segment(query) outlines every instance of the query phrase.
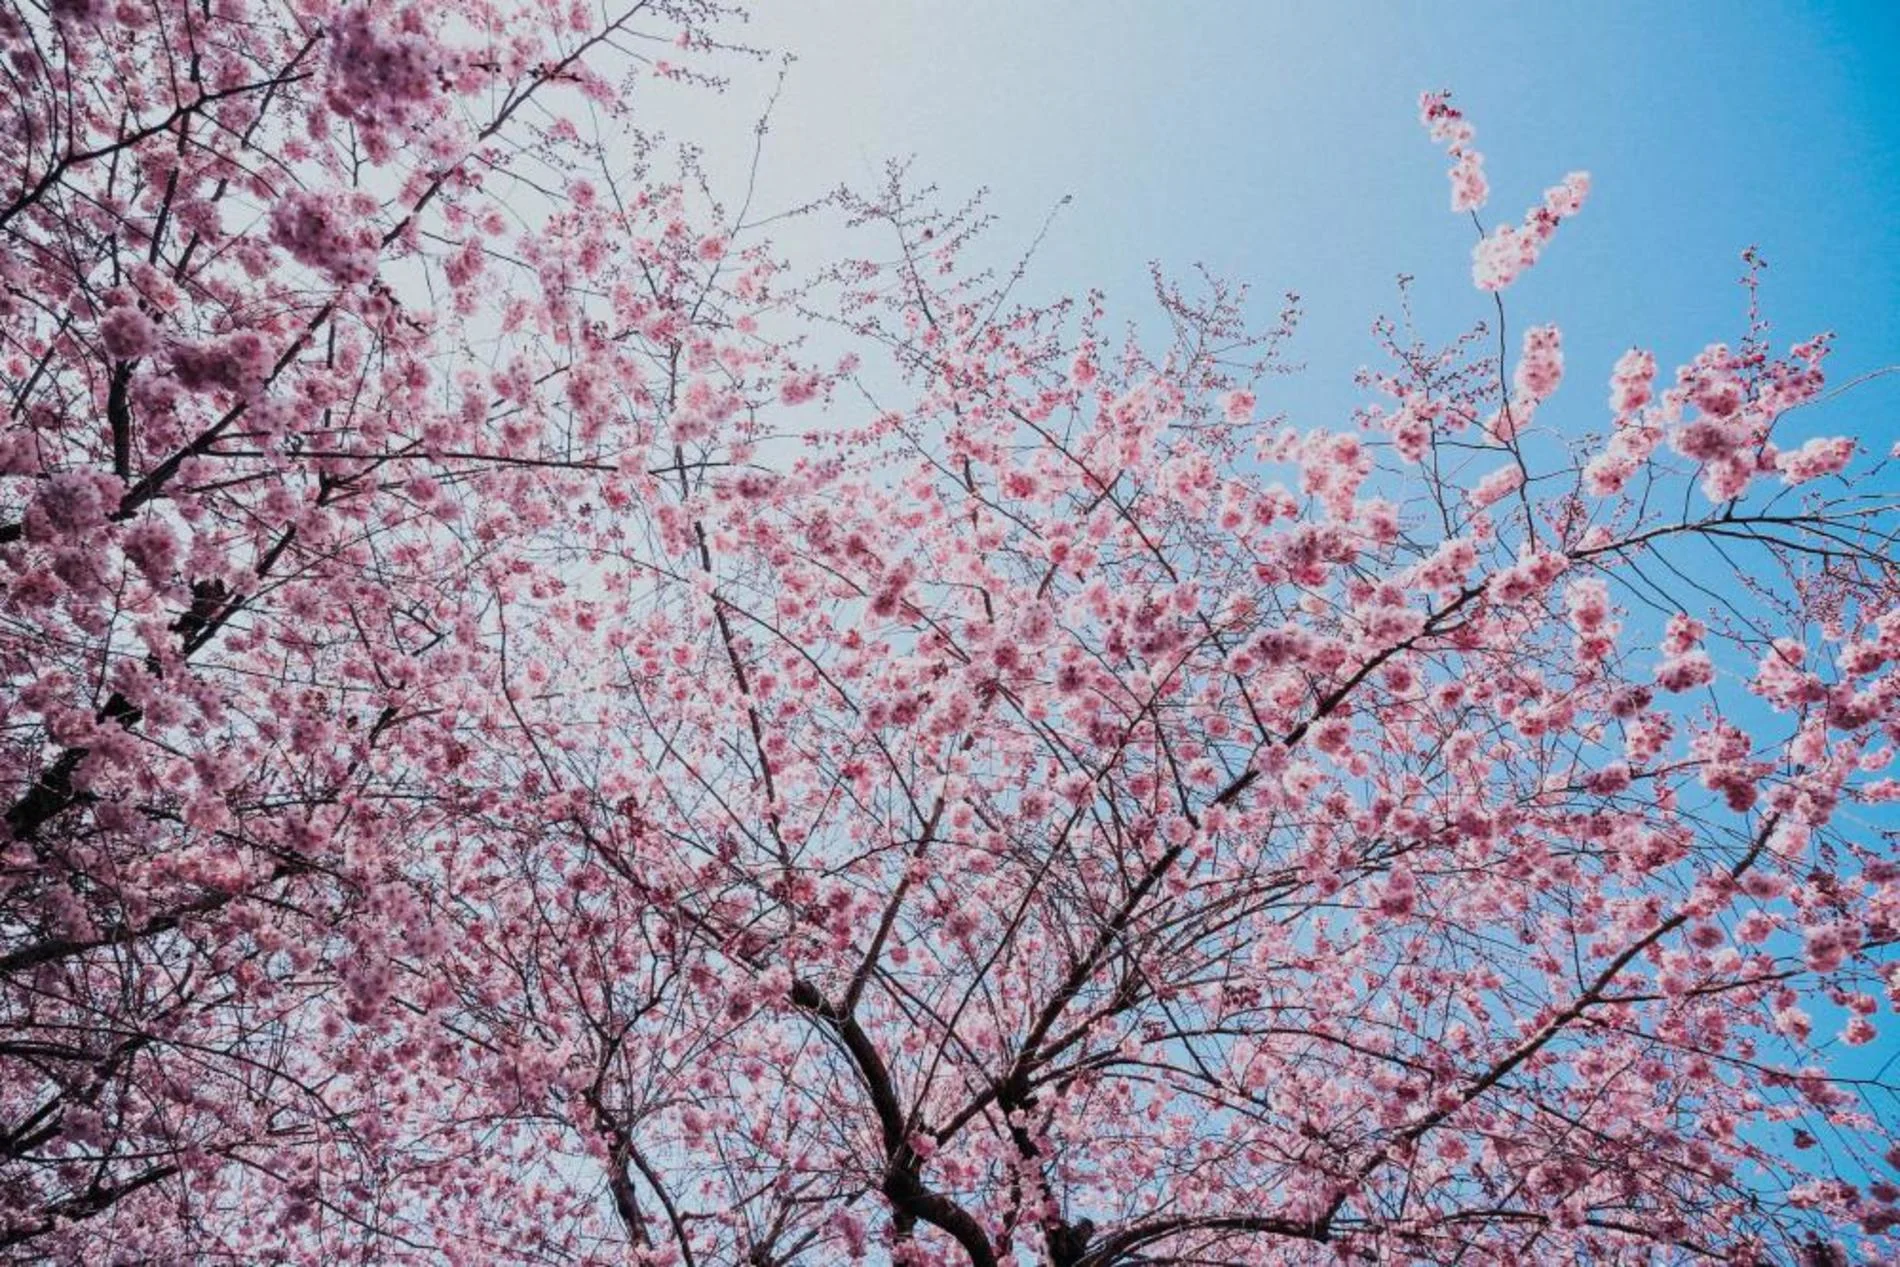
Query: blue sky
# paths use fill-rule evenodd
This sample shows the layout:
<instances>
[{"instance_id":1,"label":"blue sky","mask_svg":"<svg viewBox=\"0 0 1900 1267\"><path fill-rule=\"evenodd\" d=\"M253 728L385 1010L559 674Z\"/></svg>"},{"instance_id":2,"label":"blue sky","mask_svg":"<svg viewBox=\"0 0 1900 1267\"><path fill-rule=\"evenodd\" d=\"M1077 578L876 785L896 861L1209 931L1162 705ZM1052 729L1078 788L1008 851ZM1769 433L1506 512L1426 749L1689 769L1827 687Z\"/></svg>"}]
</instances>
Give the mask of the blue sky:
<instances>
[{"instance_id":1,"label":"blue sky","mask_svg":"<svg viewBox=\"0 0 1900 1267\"><path fill-rule=\"evenodd\" d=\"M1367 323L1393 304L1395 274L1414 273L1426 333L1448 336L1486 314L1467 274L1471 226L1447 211L1446 161L1415 122L1418 91L1448 86L1476 124L1494 190L1486 222L1517 217L1568 169L1588 169L1596 180L1590 205L1510 295L1513 327L1553 320L1564 326L1571 379L1558 401L1582 426L1600 426L1609 363L1632 342L1655 349L1666 371L1708 342L1741 334L1738 252L1755 243L1767 259L1766 309L1789 343L1824 327L1839 331L1835 381L1900 360L1900 4L1406 4L969 0L762 0L748 38L796 54L762 169L767 206L848 181L869 186L886 157L909 155L950 197L986 185L1003 220L997 246L1023 246L1063 194L1075 195L1040 255L1029 293L1052 294L1102 285L1121 315L1144 315L1148 259L1180 272L1196 262L1255 286L1264 320L1283 290L1300 291L1308 315L1294 353L1311 372L1272 389L1301 425L1339 424L1356 398L1349 375L1374 357ZM1814 414L1817 428L1900 439L1900 385L1889 381ZM770 80L738 81L726 104L741 115L758 107Z\"/></svg>"}]
</instances>

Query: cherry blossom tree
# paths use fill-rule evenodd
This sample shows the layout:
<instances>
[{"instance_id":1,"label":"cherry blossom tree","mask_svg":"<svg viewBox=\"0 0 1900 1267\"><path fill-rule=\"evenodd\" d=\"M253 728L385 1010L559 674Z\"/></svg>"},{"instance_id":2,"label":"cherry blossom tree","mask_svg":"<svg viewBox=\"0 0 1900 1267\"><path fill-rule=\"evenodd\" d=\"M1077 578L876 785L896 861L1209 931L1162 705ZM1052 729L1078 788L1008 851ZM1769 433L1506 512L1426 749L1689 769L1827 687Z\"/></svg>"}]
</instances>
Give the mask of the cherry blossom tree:
<instances>
[{"instance_id":1,"label":"cherry blossom tree","mask_svg":"<svg viewBox=\"0 0 1900 1267\"><path fill-rule=\"evenodd\" d=\"M746 194L730 201L643 124L648 92L715 90L740 17L706 0L581 4L30 0L0 10L6 101L0 135L0 710L0 1246L10 1261L768 1264L1842 1262L1890 1258L1900 1209L1891 1079L1872 1053L1900 1000L1900 868L1890 827L1900 726L1900 582L1890 453L1820 428L1846 410L1823 379L1829 337L1776 342L1748 259L1739 329L1666 377L1649 350L1578 373L1544 312L1507 323L1506 292L1584 209L1588 178L1568 175L1522 218L1487 228L1488 178L1472 126L1442 93L1421 102L1473 235L1474 327L1443 344L1386 319L1357 415L1298 429L1272 411L1298 301L1262 326L1237 286L1155 277L1159 330L1118 326L1103 298L1033 303L1018 271L984 271L983 212L890 180L825 200L841 256L792 267Z\"/></svg>"}]
</instances>

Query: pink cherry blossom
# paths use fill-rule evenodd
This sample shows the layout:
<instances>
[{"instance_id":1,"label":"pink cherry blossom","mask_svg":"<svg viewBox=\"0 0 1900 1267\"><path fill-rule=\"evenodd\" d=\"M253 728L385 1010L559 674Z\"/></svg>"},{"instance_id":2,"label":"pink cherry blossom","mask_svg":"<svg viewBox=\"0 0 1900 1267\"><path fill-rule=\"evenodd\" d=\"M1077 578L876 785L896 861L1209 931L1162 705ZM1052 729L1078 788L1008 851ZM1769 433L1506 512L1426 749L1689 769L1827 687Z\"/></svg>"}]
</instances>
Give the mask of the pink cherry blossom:
<instances>
[{"instance_id":1,"label":"pink cherry blossom","mask_svg":"<svg viewBox=\"0 0 1900 1267\"><path fill-rule=\"evenodd\" d=\"M1572 172L1565 177L1562 183L1547 190L1543 202L1529 211L1521 225L1502 224L1474 246L1472 270L1474 284L1481 290L1502 291L1535 263L1554 234L1559 223L1578 214L1589 191L1588 173Z\"/></svg>"},{"instance_id":2,"label":"pink cherry blossom","mask_svg":"<svg viewBox=\"0 0 1900 1267\"><path fill-rule=\"evenodd\" d=\"M1560 332L1554 324L1527 329L1523 337L1523 350L1513 378L1516 390L1523 397L1533 402L1542 402L1553 394L1561 380L1563 369Z\"/></svg>"},{"instance_id":3,"label":"pink cherry blossom","mask_svg":"<svg viewBox=\"0 0 1900 1267\"><path fill-rule=\"evenodd\" d=\"M1463 114L1451 105L1449 92L1423 93L1420 98L1420 119L1435 142L1445 146L1454 163L1449 175L1452 187L1451 208L1454 212L1475 212L1483 207L1488 197L1488 185L1483 170L1483 156L1471 146L1476 132Z\"/></svg>"},{"instance_id":4,"label":"pink cherry blossom","mask_svg":"<svg viewBox=\"0 0 1900 1267\"><path fill-rule=\"evenodd\" d=\"M1032 264L999 276L982 206L915 187L903 168L790 213L760 208L651 129L650 92L711 93L752 62L741 16L709 3L61 3L0 7L9 89L0 216L10 411L0 443L0 1259L41 1263L973 1264L1891 1261L1900 1213L1879 1048L1899 1000L1900 858L1880 825L1900 796L1900 602L1889 470L1846 437L1794 443L1786 414L1827 430L1823 335L1778 350L1757 307L1661 383L1647 352L1615 360L1606 423L1564 403L1561 315L1508 310L1504 291L1582 204L1581 176L1478 242L1479 285L1445 344L1382 320L1344 410L1297 409L1281 387L1298 304L1260 321L1240 284L1153 274L1162 322L1122 295L1050 296ZM1478 213L1488 180L1469 119L1432 93L1420 116L1451 158L1453 210Z\"/></svg>"},{"instance_id":5,"label":"pink cherry blossom","mask_svg":"<svg viewBox=\"0 0 1900 1267\"><path fill-rule=\"evenodd\" d=\"M1785 483L1798 484L1838 473L1846 468L1858 448L1857 443L1850 437L1813 438L1795 450L1782 452L1776 456L1776 464Z\"/></svg>"}]
</instances>

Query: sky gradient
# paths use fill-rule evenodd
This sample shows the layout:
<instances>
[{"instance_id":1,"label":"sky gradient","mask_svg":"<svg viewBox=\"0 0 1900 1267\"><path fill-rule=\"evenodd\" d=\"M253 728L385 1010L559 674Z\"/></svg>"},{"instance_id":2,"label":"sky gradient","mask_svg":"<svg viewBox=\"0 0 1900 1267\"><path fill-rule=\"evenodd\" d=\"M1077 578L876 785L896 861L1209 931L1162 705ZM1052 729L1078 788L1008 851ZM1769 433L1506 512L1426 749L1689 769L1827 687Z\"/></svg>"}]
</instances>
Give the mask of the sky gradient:
<instances>
[{"instance_id":1,"label":"sky gradient","mask_svg":"<svg viewBox=\"0 0 1900 1267\"><path fill-rule=\"evenodd\" d=\"M962 0L952 5L860 0L779 0L759 6L746 38L795 53L761 168L762 206L785 205L843 182L872 186L885 158L915 155L917 172L955 198L984 185L999 216L999 259L1027 244L1057 201L1073 194L1037 259L1026 293L1039 298L1101 285L1122 318L1149 316L1147 261L1180 273L1196 263L1254 286L1264 322L1283 291L1298 291L1307 315L1293 353L1311 369L1262 401L1303 425L1337 425L1357 399L1350 373L1376 358L1367 324L1394 305L1396 274L1413 274L1424 333L1445 338L1485 316L1489 301L1468 284L1471 224L1448 211L1447 160L1416 123L1417 93L1447 87L1475 124L1493 188L1486 224L1516 218L1569 169L1593 173L1591 202L1510 294L1513 327L1554 320L1564 327L1570 379L1555 403L1585 428L1605 425L1599 390L1615 356L1633 343L1654 349L1666 372L1709 342L1742 333L1739 252L1753 243L1767 260L1764 306L1787 343L1822 329L1837 330L1836 383L1900 359L1900 5L1351 5L1302 3ZM1815 414L1814 425L1900 439L1900 387L1889 380ZM736 81L722 108L750 117L771 87L768 74Z\"/></svg>"}]
</instances>

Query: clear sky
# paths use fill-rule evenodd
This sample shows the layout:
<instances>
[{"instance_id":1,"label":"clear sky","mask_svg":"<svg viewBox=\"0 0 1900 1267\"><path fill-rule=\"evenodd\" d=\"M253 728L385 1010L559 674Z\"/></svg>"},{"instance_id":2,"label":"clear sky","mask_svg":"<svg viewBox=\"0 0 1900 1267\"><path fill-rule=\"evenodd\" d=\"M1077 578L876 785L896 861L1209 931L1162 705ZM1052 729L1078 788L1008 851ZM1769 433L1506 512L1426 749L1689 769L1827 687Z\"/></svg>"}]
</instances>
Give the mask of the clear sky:
<instances>
[{"instance_id":1,"label":"clear sky","mask_svg":"<svg viewBox=\"0 0 1900 1267\"><path fill-rule=\"evenodd\" d=\"M1610 361L1632 342L1654 349L1667 370L1707 343L1741 334L1738 252L1754 243L1769 262L1764 303L1789 343L1825 327L1839 331L1835 380L1900 360L1900 3L1348 4L1258 0L757 0L749 39L796 53L765 157L762 188L769 206L846 181L871 186L884 158L908 155L952 197L986 185L1002 218L998 248L1025 245L1061 195L1074 195L1040 256L1027 293L1047 295L1101 285L1122 317L1145 316L1147 260L1181 271L1197 262L1255 287L1263 320L1286 289L1301 293L1308 316L1294 353L1311 372L1270 392L1300 425L1338 425L1355 399L1350 372L1375 357L1366 326L1393 303L1395 274L1414 273L1427 334L1447 336L1485 316L1486 301L1467 282L1471 225L1448 212L1444 157L1415 122L1417 92L1449 87L1475 123L1493 187L1486 223L1517 217L1568 169L1593 173L1592 201L1509 296L1514 326L1554 320L1565 328L1570 387L1555 402L1598 428ZM1900 382L1888 380L1816 414L1815 427L1900 440ZM771 80L737 81L725 107L743 115L758 108Z\"/></svg>"}]
</instances>

